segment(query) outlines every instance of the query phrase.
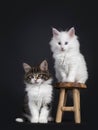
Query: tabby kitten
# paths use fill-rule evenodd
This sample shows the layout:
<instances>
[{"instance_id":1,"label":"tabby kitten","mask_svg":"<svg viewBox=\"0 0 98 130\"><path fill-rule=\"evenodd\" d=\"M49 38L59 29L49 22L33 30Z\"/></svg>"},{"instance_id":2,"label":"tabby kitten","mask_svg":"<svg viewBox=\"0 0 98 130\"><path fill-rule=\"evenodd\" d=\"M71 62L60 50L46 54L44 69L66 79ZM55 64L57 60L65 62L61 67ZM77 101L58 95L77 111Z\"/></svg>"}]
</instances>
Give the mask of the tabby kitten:
<instances>
[{"instance_id":1,"label":"tabby kitten","mask_svg":"<svg viewBox=\"0 0 98 130\"><path fill-rule=\"evenodd\" d=\"M24 117L26 118L16 118L16 121L19 122L24 122L25 120L26 119L30 121L32 123L49 123L47 122L53 118L50 118L51 105L52 99L52 94L53 90L52 83L52 78L50 73L49 72L48 68L48 64L46 60L45 60L38 66L32 67L29 65L25 63L23 63L23 67L25 72L24 79L26 95L25 102L26 100L25 106L25 110Z\"/></svg>"}]
</instances>

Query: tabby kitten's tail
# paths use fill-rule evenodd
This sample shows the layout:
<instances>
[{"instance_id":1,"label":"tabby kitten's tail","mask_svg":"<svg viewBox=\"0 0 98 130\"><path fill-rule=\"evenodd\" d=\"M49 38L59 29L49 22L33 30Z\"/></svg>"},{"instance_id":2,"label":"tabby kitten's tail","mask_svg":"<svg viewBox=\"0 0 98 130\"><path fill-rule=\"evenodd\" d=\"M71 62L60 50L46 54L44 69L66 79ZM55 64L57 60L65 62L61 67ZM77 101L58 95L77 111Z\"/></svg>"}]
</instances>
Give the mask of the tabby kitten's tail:
<instances>
[{"instance_id":1,"label":"tabby kitten's tail","mask_svg":"<svg viewBox=\"0 0 98 130\"><path fill-rule=\"evenodd\" d=\"M15 121L18 122L22 123L26 121L25 120L24 118L16 118ZM53 117L48 117L48 120L49 122L54 121Z\"/></svg>"},{"instance_id":2,"label":"tabby kitten's tail","mask_svg":"<svg viewBox=\"0 0 98 130\"><path fill-rule=\"evenodd\" d=\"M23 122L30 121L30 116L26 114L24 114L20 117L18 117L14 120L17 122L21 122L22 123Z\"/></svg>"},{"instance_id":3,"label":"tabby kitten's tail","mask_svg":"<svg viewBox=\"0 0 98 130\"><path fill-rule=\"evenodd\" d=\"M24 122L24 119L22 118L16 118L15 121L18 122Z\"/></svg>"}]
</instances>

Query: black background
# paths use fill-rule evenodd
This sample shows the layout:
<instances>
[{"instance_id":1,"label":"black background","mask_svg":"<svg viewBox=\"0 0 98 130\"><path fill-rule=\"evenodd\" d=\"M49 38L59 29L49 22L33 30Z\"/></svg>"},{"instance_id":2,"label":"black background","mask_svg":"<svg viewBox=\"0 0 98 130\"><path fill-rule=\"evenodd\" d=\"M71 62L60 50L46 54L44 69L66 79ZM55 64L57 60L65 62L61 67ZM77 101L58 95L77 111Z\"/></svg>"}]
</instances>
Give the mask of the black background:
<instances>
[{"instance_id":1,"label":"black background","mask_svg":"<svg viewBox=\"0 0 98 130\"><path fill-rule=\"evenodd\" d=\"M0 21L1 25L0 30L0 85L0 128L3 129L45 129L69 129L67 130L76 129L88 129L92 128L94 129L98 129L97 124L97 115L98 117L97 102L98 98L97 93L98 89L97 82L97 67L96 63L97 55L97 24L97 9L95 1L82 1L84 0L76 1L68 1L54 1L50 2L46 1L35 1L31 2L27 1L14 1L14 3L11 1L5 1L1 2L0 7ZM76 33L79 37L80 44L81 48L80 48L82 53L85 57L88 66L89 78L87 82L87 89L81 91L81 117L82 121L81 124L74 124L74 118L72 113L66 113L63 118L62 124L57 124L54 122L47 124L19 124L14 122L14 118L19 114L22 106L24 95L23 75L24 73L22 66L22 63L25 62L31 65L35 65L39 64L42 60L46 59L49 64L49 68L54 77L54 82L56 82L55 78L53 65L54 61L52 57L52 54L50 49L49 42L52 36L52 26L59 30L63 30L68 29L71 27L75 27ZM58 97L58 90L54 89L54 95L53 108L52 112L55 119Z\"/></svg>"}]
</instances>

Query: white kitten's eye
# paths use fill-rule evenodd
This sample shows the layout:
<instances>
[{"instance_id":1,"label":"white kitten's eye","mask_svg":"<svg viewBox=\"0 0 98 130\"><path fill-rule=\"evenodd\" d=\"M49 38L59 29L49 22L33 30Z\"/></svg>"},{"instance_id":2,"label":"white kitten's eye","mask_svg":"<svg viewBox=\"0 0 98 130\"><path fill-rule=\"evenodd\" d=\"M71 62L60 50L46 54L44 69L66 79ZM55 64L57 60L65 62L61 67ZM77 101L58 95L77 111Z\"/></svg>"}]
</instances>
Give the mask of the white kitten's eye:
<instances>
[{"instance_id":1,"label":"white kitten's eye","mask_svg":"<svg viewBox=\"0 0 98 130\"><path fill-rule=\"evenodd\" d=\"M61 45L61 42L58 42L59 45Z\"/></svg>"},{"instance_id":2,"label":"white kitten's eye","mask_svg":"<svg viewBox=\"0 0 98 130\"><path fill-rule=\"evenodd\" d=\"M69 44L67 43L69 42L65 42L65 45Z\"/></svg>"}]
</instances>

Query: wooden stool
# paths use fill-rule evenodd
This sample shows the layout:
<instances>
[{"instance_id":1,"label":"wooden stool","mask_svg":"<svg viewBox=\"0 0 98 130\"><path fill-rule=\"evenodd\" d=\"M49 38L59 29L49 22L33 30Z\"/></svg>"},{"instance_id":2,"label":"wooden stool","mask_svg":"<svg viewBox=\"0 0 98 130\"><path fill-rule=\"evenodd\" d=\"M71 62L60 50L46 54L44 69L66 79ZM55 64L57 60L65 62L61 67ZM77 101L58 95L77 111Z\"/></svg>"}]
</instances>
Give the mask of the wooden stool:
<instances>
[{"instance_id":1,"label":"wooden stool","mask_svg":"<svg viewBox=\"0 0 98 130\"><path fill-rule=\"evenodd\" d=\"M56 115L56 123L61 123L62 119L63 110L64 111L69 111L74 112L75 123L81 123L81 119L80 108L80 93L79 89L83 88L87 88L85 84L72 82L58 82L60 83L56 83L55 87L60 89L59 101ZM68 90L72 90L73 94L73 106L66 106L67 96L67 94Z\"/></svg>"}]
</instances>

